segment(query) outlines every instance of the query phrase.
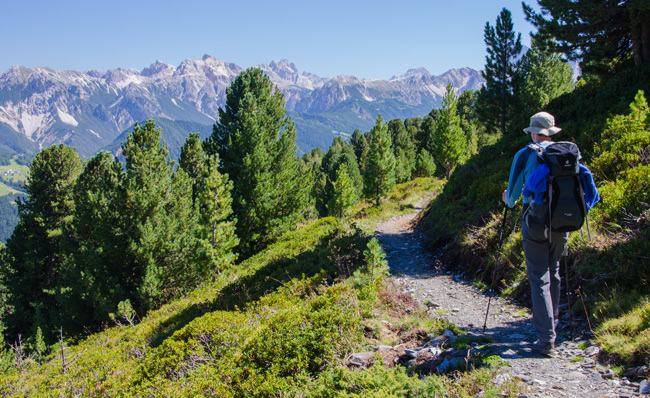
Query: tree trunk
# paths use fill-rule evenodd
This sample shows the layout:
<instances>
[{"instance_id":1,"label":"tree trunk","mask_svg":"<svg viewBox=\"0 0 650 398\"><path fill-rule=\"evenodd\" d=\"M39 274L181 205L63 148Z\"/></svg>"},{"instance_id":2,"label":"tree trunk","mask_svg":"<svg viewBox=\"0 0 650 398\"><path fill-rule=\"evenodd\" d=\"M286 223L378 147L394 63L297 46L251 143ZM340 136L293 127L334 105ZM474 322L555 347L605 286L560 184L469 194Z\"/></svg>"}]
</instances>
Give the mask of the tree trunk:
<instances>
[{"instance_id":1,"label":"tree trunk","mask_svg":"<svg viewBox=\"0 0 650 398\"><path fill-rule=\"evenodd\" d=\"M644 10L632 11L630 16L631 18L631 33L632 47L635 65L638 66L650 61L650 7Z\"/></svg>"}]
</instances>

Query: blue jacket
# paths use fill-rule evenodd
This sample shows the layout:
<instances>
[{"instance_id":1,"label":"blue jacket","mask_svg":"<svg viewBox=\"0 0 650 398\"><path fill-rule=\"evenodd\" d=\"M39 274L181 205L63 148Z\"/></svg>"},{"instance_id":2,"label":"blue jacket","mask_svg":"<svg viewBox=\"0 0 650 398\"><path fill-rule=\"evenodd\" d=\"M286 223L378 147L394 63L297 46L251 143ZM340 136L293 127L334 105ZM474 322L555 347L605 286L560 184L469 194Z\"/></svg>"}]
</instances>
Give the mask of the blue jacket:
<instances>
[{"instance_id":1,"label":"blue jacket","mask_svg":"<svg viewBox=\"0 0 650 398\"><path fill-rule=\"evenodd\" d=\"M522 194L524 185L539 164L536 158L536 151L527 146L517 152L513 160L510 173L506 195L506 202L508 207L512 208ZM523 202L528 203L533 202L532 194L524 195ZM551 142L543 142L538 144L544 148L552 143Z\"/></svg>"},{"instance_id":2,"label":"blue jacket","mask_svg":"<svg viewBox=\"0 0 650 398\"><path fill-rule=\"evenodd\" d=\"M534 196L536 204L542 204L543 193L547 191L547 176L549 175L550 171L546 164L541 164L530 174L526 182L523 192L523 196ZM581 164L579 166L579 177L583 189L586 205L588 210L600 201L600 197L594 182L592 172L585 166ZM539 193L541 195L535 195Z\"/></svg>"}]
</instances>

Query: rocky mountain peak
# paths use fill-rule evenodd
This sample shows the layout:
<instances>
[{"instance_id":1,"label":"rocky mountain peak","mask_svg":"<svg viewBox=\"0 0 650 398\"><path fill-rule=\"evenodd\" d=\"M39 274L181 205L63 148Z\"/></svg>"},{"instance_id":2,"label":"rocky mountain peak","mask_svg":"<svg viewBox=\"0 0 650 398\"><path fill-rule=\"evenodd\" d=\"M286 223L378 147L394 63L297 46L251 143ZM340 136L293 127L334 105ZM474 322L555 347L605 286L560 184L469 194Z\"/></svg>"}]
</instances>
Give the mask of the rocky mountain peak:
<instances>
[{"instance_id":1,"label":"rocky mountain peak","mask_svg":"<svg viewBox=\"0 0 650 398\"><path fill-rule=\"evenodd\" d=\"M176 68L169 64L162 62L158 60L147 68L143 69L141 73L142 76L156 78L172 76Z\"/></svg>"}]
</instances>

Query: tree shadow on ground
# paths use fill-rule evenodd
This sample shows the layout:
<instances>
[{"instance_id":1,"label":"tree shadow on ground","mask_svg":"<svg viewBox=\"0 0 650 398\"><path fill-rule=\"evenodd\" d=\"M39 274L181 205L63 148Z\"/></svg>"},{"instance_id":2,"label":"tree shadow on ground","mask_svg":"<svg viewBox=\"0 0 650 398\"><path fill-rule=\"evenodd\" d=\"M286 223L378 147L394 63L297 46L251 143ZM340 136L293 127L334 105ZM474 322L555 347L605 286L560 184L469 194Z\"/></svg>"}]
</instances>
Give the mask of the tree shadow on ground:
<instances>
[{"instance_id":1,"label":"tree shadow on ground","mask_svg":"<svg viewBox=\"0 0 650 398\"><path fill-rule=\"evenodd\" d=\"M215 311L237 311L246 307L264 296L273 292L283 285L295 278L310 278L321 272L325 272L328 283L333 283L337 278L348 277L361 263L360 248L365 246L365 238L356 235L340 237L329 235L322 238L315 248L292 257L282 257L270 262L248 274L234 280L219 290L213 298L199 303L193 304L176 312L151 332L149 340L151 346L156 347L175 332L197 318L207 313Z\"/></svg>"}]
</instances>

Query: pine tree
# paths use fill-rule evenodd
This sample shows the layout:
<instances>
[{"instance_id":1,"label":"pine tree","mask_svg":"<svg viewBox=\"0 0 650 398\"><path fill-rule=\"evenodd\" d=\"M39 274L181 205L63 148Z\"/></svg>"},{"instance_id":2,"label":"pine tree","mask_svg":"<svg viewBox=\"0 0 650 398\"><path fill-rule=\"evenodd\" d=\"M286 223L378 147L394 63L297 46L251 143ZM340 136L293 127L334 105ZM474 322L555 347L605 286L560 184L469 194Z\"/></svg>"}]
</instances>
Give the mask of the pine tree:
<instances>
[{"instance_id":1,"label":"pine tree","mask_svg":"<svg viewBox=\"0 0 650 398\"><path fill-rule=\"evenodd\" d=\"M30 167L30 172L25 184L27 198L18 201L18 209L20 220L7 244L7 254L10 260L10 270L5 270L6 283L13 312L6 317L10 335L28 335L34 324L34 318L38 309L42 308L45 326L42 331L46 340L50 339L53 328L60 324L61 307L58 295L65 287L60 285L60 277L65 261L65 255L62 249L62 237L69 227L73 217L74 204L72 195L74 183L83 166L75 149L59 144L45 149L37 154Z\"/></svg>"},{"instance_id":2,"label":"pine tree","mask_svg":"<svg viewBox=\"0 0 650 398\"><path fill-rule=\"evenodd\" d=\"M364 177L364 189L367 198L374 199L376 205L379 205L381 197L386 195L395 185L395 172L396 162L392 146L391 137L387 130L387 126L383 124L381 114L377 118L376 126L370 131L369 147L368 154L366 159Z\"/></svg>"},{"instance_id":3,"label":"pine tree","mask_svg":"<svg viewBox=\"0 0 650 398\"><path fill-rule=\"evenodd\" d=\"M478 100L481 119L489 125L498 127L502 133L506 134L506 124L510 115L513 104L513 87L512 80L516 67L516 58L522 50L520 33L515 36L510 10L503 8L496 22L496 29L487 22L484 29L484 38L487 50L485 70L480 73L486 81L485 85L480 91Z\"/></svg>"},{"instance_id":4,"label":"pine tree","mask_svg":"<svg viewBox=\"0 0 650 398\"><path fill-rule=\"evenodd\" d=\"M443 100L441 116L436 125L434 143L434 155L437 160L445 169L447 179L453 170L461 161L467 150L467 141L465 135L460 126L460 118L457 113L457 98L451 85L448 85L446 93Z\"/></svg>"},{"instance_id":5,"label":"pine tree","mask_svg":"<svg viewBox=\"0 0 650 398\"><path fill-rule=\"evenodd\" d=\"M245 256L249 256L267 245L283 233L293 228L306 211L309 197L309 176L299 174L299 164L296 159L295 128L293 123L286 115L283 94L274 88L269 78L259 68L251 68L244 71L235 79L227 90L225 108L219 110L219 122L214 125L213 133L206 143L206 150L210 155L218 153L221 160L220 172L228 174L233 183L232 197L234 214L237 220L237 234L240 239L240 251Z\"/></svg>"},{"instance_id":6,"label":"pine tree","mask_svg":"<svg viewBox=\"0 0 650 398\"><path fill-rule=\"evenodd\" d=\"M198 228L202 251L198 254L197 264L205 264L210 267L201 273L207 276L224 270L236 260L237 256L232 250L240 243L235 233L236 220L232 219L232 199L230 193L232 189L232 182L218 171L219 162L218 155L215 154L205 160L207 167L200 179L200 184L197 190L197 198L195 202L195 209L198 215L199 224ZM203 257L208 261L201 261L199 257Z\"/></svg>"},{"instance_id":7,"label":"pine tree","mask_svg":"<svg viewBox=\"0 0 650 398\"><path fill-rule=\"evenodd\" d=\"M348 166L344 163L342 163L336 172L336 176L333 182L333 194L328 204L328 208L329 214L339 217L343 217L350 206L356 202L356 191L353 183L348 174Z\"/></svg>"},{"instance_id":8,"label":"pine tree","mask_svg":"<svg viewBox=\"0 0 650 398\"><path fill-rule=\"evenodd\" d=\"M418 154L416 160L415 168L413 172L413 178L422 177L431 177L435 174L436 168L435 161L428 151L423 148Z\"/></svg>"},{"instance_id":9,"label":"pine tree","mask_svg":"<svg viewBox=\"0 0 650 398\"><path fill-rule=\"evenodd\" d=\"M513 79L514 92L520 104L520 108L517 113L522 116L522 120L517 122L520 126L529 120L529 116L545 108L550 101L573 90L575 84L573 80L573 71L568 63L561 59L560 54L545 52L537 39L533 41L532 47L523 57Z\"/></svg>"},{"instance_id":10,"label":"pine tree","mask_svg":"<svg viewBox=\"0 0 650 398\"><path fill-rule=\"evenodd\" d=\"M414 137L410 135L403 122L399 119L393 119L388 124L388 130L391 134L395 156L397 161L396 168L396 178L399 183L408 181L411 177L412 172L415 166L417 147L415 143Z\"/></svg>"},{"instance_id":11,"label":"pine tree","mask_svg":"<svg viewBox=\"0 0 650 398\"><path fill-rule=\"evenodd\" d=\"M538 14L529 6L524 4L526 19L538 28L538 35L541 39L552 38L556 40L551 43L554 52L565 53L573 60L582 59L583 71L599 71L604 69L606 65L611 65L611 60L624 61L631 58L637 67L650 61L650 5L647 1L637 0L602 0L586 2L580 2L569 0L538 0L542 12Z\"/></svg>"},{"instance_id":12,"label":"pine tree","mask_svg":"<svg viewBox=\"0 0 650 398\"><path fill-rule=\"evenodd\" d=\"M68 267L65 278L77 287L68 297L69 317L77 319L82 323L76 327L91 327L108 319L109 313L113 312L120 301L128 297L134 299L140 280L136 265L129 256L125 256L131 243L132 233L128 222L131 216L128 211L125 203L124 174L122 165L107 152L100 152L89 160L74 186L75 215L73 225L75 245L71 250L74 266Z\"/></svg>"},{"instance_id":13,"label":"pine tree","mask_svg":"<svg viewBox=\"0 0 650 398\"><path fill-rule=\"evenodd\" d=\"M209 163L207 155L203 148L203 144L198 133L190 133L186 141L181 149L179 165L188 175L192 181L193 193L192 197L194 202L197 198L201 180L206 176Z\"/></svg>"},{"instance_id":14,"label":"pine tree","mask_svg":"<svg viewBox=\"0 0 650 398\"><path fill-rule=\"evenodd\" d=\"M181 168L174 173L175 163L168 160L168 149L161 141L161 133L152 120L147 120L144 126L136 124L133 131L127 138L127 143L122 145L126 163L126 174L124 183L125 199L125 211L129 215L124 225L129 234L125 260L132 264L134 276L138 281L137 302L143 310L154 308L200 284L207 277L205 273L208 267L197 263L194 255L199 249L200 243L195 232L197 224L197 216L192 203L192 180Z\"/></svg>"},{"instance_id":15,"label":"pine tree","mask_svg":"<svg viewBox=\"0 0 650 398\"><path fill-rule=\"evenodd\" d=\"M336 174L339 168L344 164L346 165L348 177L351 179L352 185L355 191L355 196L361 196L363 188L363 179L359 170L357 160L352 147L341 137L336 137L328 150L323 157L321 164L321 171L327 178L321 181L325 183L316 198L316 205L321 215L330 214L328 208L333 196L333 184L336 178Z\"/></svg>"},{"instance_id":16,"label":"pine tree","mask_svg":"<svg viewBox=\"0 0 650 398\"><path fill-rule=\"evenodd\" d=\"M367 150L368 144L367 140L366 135L361 133L359 129L355 129L350 139L350 145L354 152L356 158L359 163L359 169L361 169L363 164L362 157L363 153Z\"/></svg>"}]
</instances>

